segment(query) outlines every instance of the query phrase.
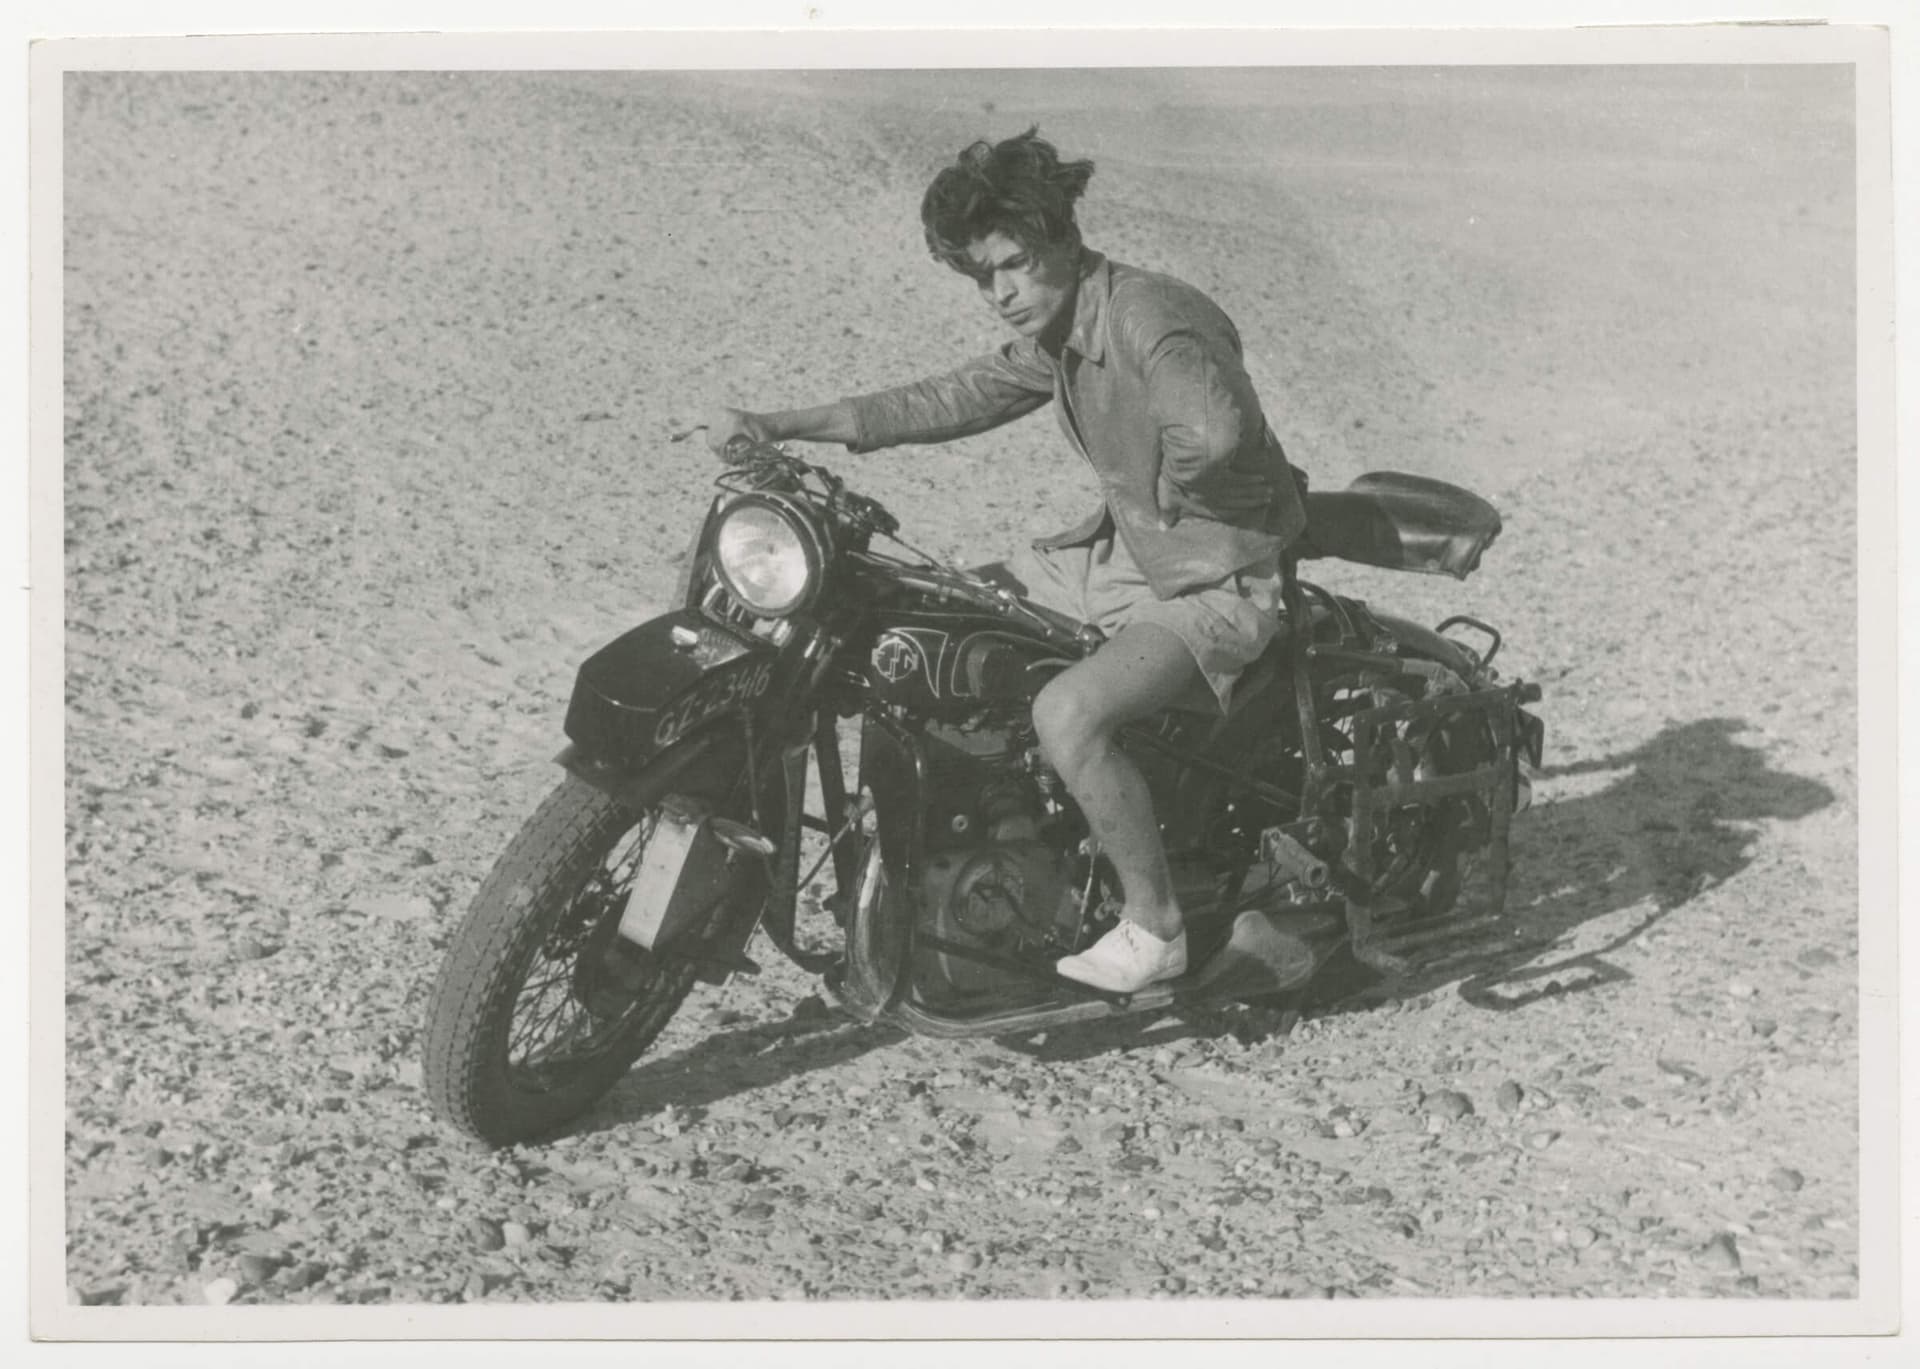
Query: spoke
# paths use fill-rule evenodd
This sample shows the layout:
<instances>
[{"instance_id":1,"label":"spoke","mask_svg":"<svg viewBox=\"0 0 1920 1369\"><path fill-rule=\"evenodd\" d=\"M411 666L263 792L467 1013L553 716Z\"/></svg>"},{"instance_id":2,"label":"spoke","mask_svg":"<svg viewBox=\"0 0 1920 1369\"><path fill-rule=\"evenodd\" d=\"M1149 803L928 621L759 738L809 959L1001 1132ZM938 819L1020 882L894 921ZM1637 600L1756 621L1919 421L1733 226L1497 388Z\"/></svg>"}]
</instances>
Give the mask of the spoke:
<instances>
[{"instance_id":1,"label":"spoke","mask_svg":"<svg viewBox=\"0 0 1920 1369\"><path fill-rule=\"evenodd\" d=\"M542 1062L558 1057L565 1048L573 1044L580 1037L579 1028L581 1022L588 1016L581 1010L568 1018L564 1027L553 1032L544 1049L538 1056L529 1056L529 1063L533 1063L536 1059Z\"/></svg>"},{"instance_id":2,"label":"spoke","mask_svg":"<svg viewBox=\"0 0 1920 1369\"><path fill-rule=\"evenodd\" d=\"M573 971L572 961L562 963L560 968L537 980L529 979L521 988L521 997L532 991L539 990L571 978Z\"/></svg>"},{"instance_id":3,"label":"spoke","mask_svg":"<svg viewBox=\"0 0 1920 1369\"><path fill-rule=\"evenodd\" d=\"M554 1006L536 1019L530 1015L526 1028L514 1035L515 1043L525 1042L530 1035L537 1035L552 1023L567 1007L571 1001L571 995L560 995Z\"/></svg>"},{"instance_id":4,"label":"spoke","mask_svg":"<svg viewBox=\"0 0 1920 1369\"><path fill-rule=\"evenodd\" d=\"M538 1068L556 1054L559 1047L564 1044L564 1037L557 1037L553 1032L542 1032L529 1042L519 1056L519 1064L524 1068Z\"/></svg>"}]
</instances>

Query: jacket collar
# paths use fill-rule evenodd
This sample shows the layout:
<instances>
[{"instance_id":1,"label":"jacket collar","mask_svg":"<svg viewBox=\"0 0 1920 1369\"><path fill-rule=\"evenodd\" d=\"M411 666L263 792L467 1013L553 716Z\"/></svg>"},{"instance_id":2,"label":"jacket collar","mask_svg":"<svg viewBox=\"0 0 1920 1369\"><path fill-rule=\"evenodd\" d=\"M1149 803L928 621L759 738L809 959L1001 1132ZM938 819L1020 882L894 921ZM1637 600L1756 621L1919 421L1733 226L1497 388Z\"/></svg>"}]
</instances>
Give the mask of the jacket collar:
<instances>
[{"instance_id":1,"label":"jacket collar","mask_svg":"<svg viewBox=\"0 0 1920 1369\"><path fill-rule=\"evenodd\" d=\"M1063 349L1070 349L1096 364L1103 362L1105 346L1105 306L1110 290L1110 266L1106 256L1092 249L1084 249L1083 268L1076 295L1074 323L1063 344Z\"/></svg>"}]
</instances>

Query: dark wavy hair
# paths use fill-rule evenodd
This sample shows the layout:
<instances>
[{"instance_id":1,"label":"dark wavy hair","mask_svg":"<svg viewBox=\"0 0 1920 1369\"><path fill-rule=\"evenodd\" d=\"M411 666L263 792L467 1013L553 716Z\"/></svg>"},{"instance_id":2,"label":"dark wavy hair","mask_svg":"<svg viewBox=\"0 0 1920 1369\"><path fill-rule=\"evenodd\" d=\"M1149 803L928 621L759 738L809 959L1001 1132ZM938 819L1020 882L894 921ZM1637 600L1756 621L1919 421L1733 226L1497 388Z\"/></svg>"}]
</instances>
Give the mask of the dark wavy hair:
<instances>
[{"instance_id":1,"label":"dark wavy hair","mask_svg":"<svg viewBox=\"0 0 1920 1369\"><path fill-rule=\"evenodd\" d=\"M973 274L966 250L969 244L998 230L1030 250L1062 242L1081 242L1073 208L1096 168L1090 159L1062 162L1054 145L1038 136L1037 126L997 143L976 140L935 176L922 198L921 217L930 254L958 272Z\"/></svg>"}]
</instances>

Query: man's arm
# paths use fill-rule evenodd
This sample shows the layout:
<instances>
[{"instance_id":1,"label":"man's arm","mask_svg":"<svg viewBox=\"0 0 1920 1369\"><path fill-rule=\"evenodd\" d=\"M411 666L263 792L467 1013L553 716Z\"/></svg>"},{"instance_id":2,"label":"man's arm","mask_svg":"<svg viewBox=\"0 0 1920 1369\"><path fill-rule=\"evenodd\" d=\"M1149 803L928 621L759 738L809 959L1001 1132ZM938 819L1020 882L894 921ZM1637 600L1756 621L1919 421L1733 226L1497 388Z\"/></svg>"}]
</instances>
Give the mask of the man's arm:
<instances>
[{"instance_id":1,"label":"man's arm","mask_svg":"<svg viewBox=\"0 0 1920 1369\"><path fill-rule=\"evenodd\" d=\"M944 442L991 429L1040 408L1052 398L1052 372L1029 339L1015 339L994 352L968 362L948 373L876 392L804 408L762 412L725 408L707 423L709 447L719 453L735 435L765 442L793 440L842 443L855 453L904 444Z\"/></svg>"},{"instance_id":2,"label":"man's arm","mask_svg":"<svg viewBox=\"0 0 1920 1369\"><path fill-rule=\"evenodd\" d=\"M857 452L898 445L943 442L983 432L1033 412L1053 398L1053 373L1031 340L1020 337L945 374L841 401L854 428L851 437L835 437Z\"/></svg>"},{"instance_id":3,"label":"man's arm","mask_svg":"<svg viewBox=\"0 0 1920 1369\"><path fill-rule=\"evenodd\" d=\"M858 433L852 408L844 399L806 408L761 413L733 408L722 408L706 422L708 447L720 454L733 438L742 437L758 442L808 441L854 443Z\"/></svg>"},{"instance_id":4,"label":"man's arm","mask_svg":"<svg viewBox=\"0 0 1920 1369\"><path fill-rule=\"evenodd\" d=\"M1160 430L1163 513L1172 521L1186 511L1219 517L1262 510L1274 496L1259 453L1264 441L1264 420L1252 383L1237 357L1193 331L1182 329L1166 333L1152 348L1146 366L1149 408Z\"/></svg>"}]
</instances>

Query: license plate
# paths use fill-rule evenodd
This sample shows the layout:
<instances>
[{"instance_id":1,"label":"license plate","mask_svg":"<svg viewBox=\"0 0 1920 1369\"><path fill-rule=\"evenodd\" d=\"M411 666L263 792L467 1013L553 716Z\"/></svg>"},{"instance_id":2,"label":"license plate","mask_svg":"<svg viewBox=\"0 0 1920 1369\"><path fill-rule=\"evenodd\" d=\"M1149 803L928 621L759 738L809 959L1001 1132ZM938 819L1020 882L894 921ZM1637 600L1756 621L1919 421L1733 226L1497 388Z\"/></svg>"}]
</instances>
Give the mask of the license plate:
<instances>
[{"instance_id":1,"label":"license plate","mask_svg":"<svg viewBox=\"0 0 1920 1369\"><path fill-rule=\"evenodd\" d=\"M764 695L771 686L776 662L772 655L758 658L747 658L712 671L662 710L655 726L653 741L658 748L670 745L693 728L713 717L750 703Z\"/></svg>"}]
</instances>

